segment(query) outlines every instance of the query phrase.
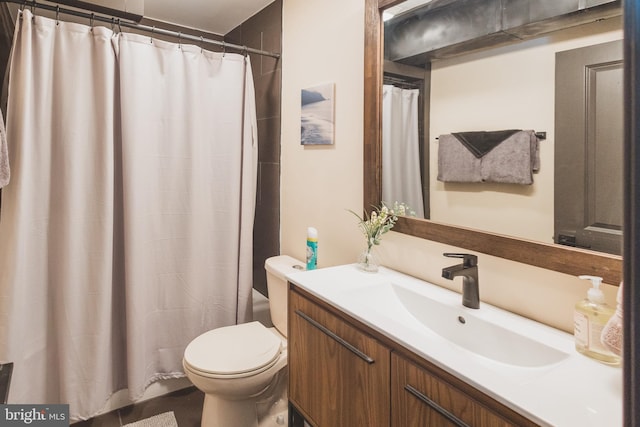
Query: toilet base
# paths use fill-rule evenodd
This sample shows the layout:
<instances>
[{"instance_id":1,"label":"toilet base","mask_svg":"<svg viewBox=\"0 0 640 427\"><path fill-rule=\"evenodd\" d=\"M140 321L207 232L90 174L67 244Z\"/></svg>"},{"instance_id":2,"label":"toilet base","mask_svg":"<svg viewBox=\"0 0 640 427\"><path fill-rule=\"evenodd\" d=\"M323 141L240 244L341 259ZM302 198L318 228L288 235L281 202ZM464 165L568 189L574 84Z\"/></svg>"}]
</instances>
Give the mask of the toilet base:
<instances>
[{"instance_id":1,"label":"toilet base","mask_svg":"<svg viewBox=\"0 0 640 427\"><path fill-rule=\"evenodd\" d=\"M201 423L201 427L227 427L231 426L244 427L282 427L288 425L287 380L287 369L285 366L275 377L273 382L262 392L255 396L240 400L232 400L224 399L212 394L205 394Z\"/></svg>"},{"instance_id":2,"label":"toilet base","mask_svg":"<svg viewBox=\"0 0 640 427\"><path fill-rule=\"evenodd\" d=\"M221 399L215 396L209 395L205 395L201 424L201 427L245 426L248 427L257 427L257 420L255 408L255 403L251 399L245 400L236 400L234 401Z\"/></svg>"},{"instance_id":3,"label":"toilet base","mask_svg":"<svg viewBox=\"0 0 640 427\"><path fill-rule=\"evenodd\" d=\"M279 427L288 426L288 367L280 371L274 381L270 386L271 390L267 390L257 402L258 416L258 427Z\"/></svg>"}]
</instances>

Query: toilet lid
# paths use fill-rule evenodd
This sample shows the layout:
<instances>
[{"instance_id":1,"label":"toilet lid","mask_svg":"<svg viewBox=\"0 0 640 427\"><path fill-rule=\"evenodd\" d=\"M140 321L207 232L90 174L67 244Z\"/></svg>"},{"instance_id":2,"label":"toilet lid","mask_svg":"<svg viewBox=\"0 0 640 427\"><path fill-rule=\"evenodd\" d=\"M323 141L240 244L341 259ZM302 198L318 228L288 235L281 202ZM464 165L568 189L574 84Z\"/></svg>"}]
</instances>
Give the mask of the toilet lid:
<instances>
[{"instance_id":1,"label":"toilet lid","mask_svg":"<svg viewBox=\"0 0 640 427\"><path fill-rule=\"evenodd\" d=\"M189 366L201 372L217 375L235 375L255 371L273 362L280 355L282 341L258 321L214 329L199 336L190 343L185 350L184 359Z\"/></svg>"}]
</instances>

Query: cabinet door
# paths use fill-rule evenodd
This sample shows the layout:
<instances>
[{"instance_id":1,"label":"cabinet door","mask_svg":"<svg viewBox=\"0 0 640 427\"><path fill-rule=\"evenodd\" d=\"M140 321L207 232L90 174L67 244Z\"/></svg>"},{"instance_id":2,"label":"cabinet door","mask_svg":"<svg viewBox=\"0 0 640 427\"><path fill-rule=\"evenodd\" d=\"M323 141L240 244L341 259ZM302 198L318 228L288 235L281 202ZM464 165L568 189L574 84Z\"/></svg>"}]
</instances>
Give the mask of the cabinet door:
<instances>
[{"instance_id":1,"label":"cabinet door","mask_svg":"<svg viewBox=\"0 0 640 427\"><path fill-rule=\"evenodd\" d=\"M392 427L463 427L467 426L480 427L535 426L535 424L496 402L491 400L492 409L426 370L394 353L392 357ZM487 403L492 399L486 396ZM495 411L497 407L501 407L499 411Z\"/></svg>"},{"instance_id":2,"label":"cabinet door","mask_svg":"<svg viewBox=\"0 0 640 427\"><path fill-rule=\"evenodd\" d=\"M306 419L317 427L363 427L390 426L390 350L375 340L294 291L289 291L289 326L288 341L289 363L289 398Z\"/></svg>"}]
</instances>

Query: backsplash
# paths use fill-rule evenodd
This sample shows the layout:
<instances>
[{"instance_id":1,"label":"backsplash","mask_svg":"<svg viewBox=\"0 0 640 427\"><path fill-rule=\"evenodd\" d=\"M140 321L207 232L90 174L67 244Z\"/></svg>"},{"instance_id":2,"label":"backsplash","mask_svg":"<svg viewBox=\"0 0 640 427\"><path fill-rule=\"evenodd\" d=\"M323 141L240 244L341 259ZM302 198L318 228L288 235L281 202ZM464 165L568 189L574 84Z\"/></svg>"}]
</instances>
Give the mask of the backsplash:
<instances>
[{"instance_id":1,"label":"backsplash","mask_svg":"<svg viewBox=\"0 0 640 427\"><path fill-rule=\"evenodd\" d=\"M589 284L573 276L478 253L479 284L481 300L490 304L573 334L573 315L575 303L585 297ZM441 255L446 252L466 252L466 250L397 233L391 231L377 249L380 260L384 265L457 292L461 292L461 280L449 281L441 277L441 269L451 264L451 260ZM607 302L610 306L615 307L617 287L603 283L602 287Z\"/></svg>"}]
</instances>

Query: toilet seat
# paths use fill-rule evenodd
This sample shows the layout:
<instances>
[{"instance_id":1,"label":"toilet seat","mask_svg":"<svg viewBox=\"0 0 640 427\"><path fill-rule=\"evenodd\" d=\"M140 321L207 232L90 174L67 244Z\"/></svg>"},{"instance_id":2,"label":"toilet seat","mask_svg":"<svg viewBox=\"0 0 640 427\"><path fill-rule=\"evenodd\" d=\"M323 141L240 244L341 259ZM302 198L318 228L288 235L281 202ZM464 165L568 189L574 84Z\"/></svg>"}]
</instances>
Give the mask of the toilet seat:
<instances>
[{"instance_id":1,"label":"toilet seat","mask_svg":"<svg viewBox=\"0 0 640 427\"><path fill-rule=\"evenodd\" d=\"M281 353L282 341L259 322L251 322L243 324L219 328L207 332L195 338L187 347L184 354L184 363L186 368L199 375L212 378L240 378L258 374L274 365L277 361Z\"/></svg>"}]
</instances>

